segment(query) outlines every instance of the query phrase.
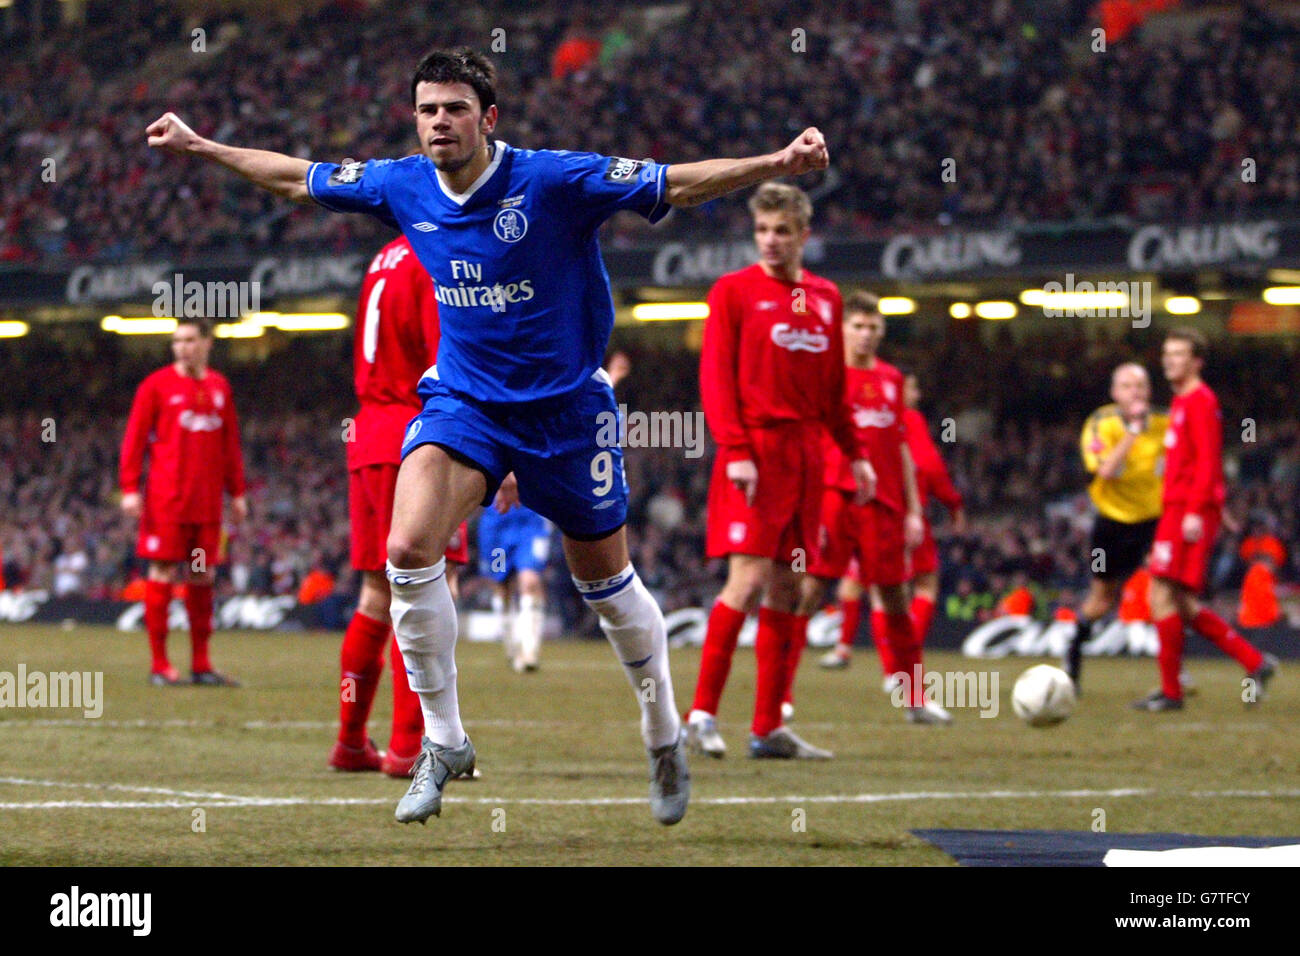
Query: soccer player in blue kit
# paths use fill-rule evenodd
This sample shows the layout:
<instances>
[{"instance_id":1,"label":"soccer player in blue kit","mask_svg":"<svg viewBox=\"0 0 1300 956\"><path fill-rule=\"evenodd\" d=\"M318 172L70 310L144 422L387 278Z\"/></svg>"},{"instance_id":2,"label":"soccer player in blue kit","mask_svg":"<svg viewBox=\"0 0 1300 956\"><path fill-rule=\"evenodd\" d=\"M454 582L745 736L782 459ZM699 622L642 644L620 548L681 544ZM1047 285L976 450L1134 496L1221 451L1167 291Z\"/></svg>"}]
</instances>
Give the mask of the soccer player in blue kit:
<instances>
[{"instance_id":1,"label":"soccer player in blue kit","mask_svg":"<svg viewBox=\"0 0 1300 956\"><path fill-rule=\"evenodd\" d=\"M146 129L149 146L214 161L278 196L340 212L366 212L401 230L436 283L442 330L438 361L419 382L425 408L408 426L396 488L387 567L395 634L425 715L426 735L410 788L395 810L399 822L421 821L440 813L445 781L473 769L476 753L460 722L454 653L458 623L442 560L449 538L476 505L489 505L504 476L516 472L521 502L558 525L570 573L584 600L596 613L640 704L643 742L649 754L651 811L660 824L673 825L685 815L691 786L668 666L666 631L661 611L631 566L624 527L627 497L620 447L601 447L600 424L617 409L602 361L614 320L609 282L596 239L598 227L618 210L634 210L656 223L673 207L692 207L757 182L828 167L827 145L817 128L808 128L786 147L768 155L671 165L580 152L518 149L492 137L498 121L493 67L482 54L464 48L429 52L416 67L410 88L420 153L395 160L312 162L269 151L233 147L196 135L175 113L166 113Z\"/></svg>"},{"instance_id":2,"label":"soccer player in blue kit","mask_svg":"<svg viewBox=\"0 0 1300 956\"><path fill-rule=\"evenodd\" d=\"M550 555L552 526L544 517L523 506L505 507L499 499L483 511L477 527L479 574L493 580L492 612L500 629L507 658L515 672L529 672L538 670L545 610L545 591L542 576ZM517 605L512 599L512 591L516 591Z\"/></svg>"}]
</instances>

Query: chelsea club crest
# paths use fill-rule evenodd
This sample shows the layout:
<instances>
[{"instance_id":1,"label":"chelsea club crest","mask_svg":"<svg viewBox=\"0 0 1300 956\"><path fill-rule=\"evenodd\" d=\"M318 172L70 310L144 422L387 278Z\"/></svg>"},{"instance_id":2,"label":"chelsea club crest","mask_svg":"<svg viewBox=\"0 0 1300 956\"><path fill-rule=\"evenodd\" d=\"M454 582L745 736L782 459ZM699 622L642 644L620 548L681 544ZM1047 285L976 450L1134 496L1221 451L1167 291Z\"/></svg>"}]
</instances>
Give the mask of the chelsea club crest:
<instances>
[{"instance_id":1,"label":"chelsea club crest","mask_svg":"<svg viewBox=\"0 0 1300 956\"><path fill-rule=\"evenodd\" d=\"M528 228L528 222L522 210L515 208L507 208L499 211L494 220L493 226L495 235L501 240L508 243L514 243L523 238Z\"/></svg>"}]
</instances>

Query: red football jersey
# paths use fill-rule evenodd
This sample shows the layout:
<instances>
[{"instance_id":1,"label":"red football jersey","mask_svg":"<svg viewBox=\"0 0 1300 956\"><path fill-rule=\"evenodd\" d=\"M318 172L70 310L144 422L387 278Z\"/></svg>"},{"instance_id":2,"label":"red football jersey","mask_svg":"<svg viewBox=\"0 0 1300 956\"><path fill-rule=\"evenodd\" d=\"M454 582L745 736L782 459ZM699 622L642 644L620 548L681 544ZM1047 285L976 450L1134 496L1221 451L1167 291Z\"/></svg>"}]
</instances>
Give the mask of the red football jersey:
<instances>
[{"instance_id":1,"label":"red football jersey","mask_svg":"<svg viewBox=\"0 0 1300 956\"><path fill-rule=\"evenodd\" d=\"M905 443L903 389L903 377L900 370L877 357L870 369L845 367L845 401L855 429L877 476L875 501L899 511L907 510L901 452ZM825 484L847 491L855 490L848 461L828 436L826 443Z\"/></svg>"},{"instance_id":2,"label":"red football jersey","mask_svg":"<svg viewBox=\"0 0 1300 956\"><path fill-rule=\"evenodd\" d=\"M702 400L710 431L725 462L755 458L746 430L792 421L820 421L829 429L839 445L850 455L862 454L843 402L844 358L841 297L835 284L804 270L802 281L795 283L768 276L758 264L720 277L708 294L709 316L704 329L700 369Z\"/></svg>"},{"instance_id":3,"label":"red football jersey","mask_svg":"<svg viewBox=\"0 0 1300 956\"><path fill-rule=\"evenodd\" d=\"M423 405L416 392L419 379L435 363L440 333L433 281L403 236L383 247L372 260L363 283L358 308L354 349L354 388L360 404L353 440L347 443L347 465L350 470L372 464L399 464L405 427Z\"/></svg>"},{"instance_id":4,"label":"red football jersey","mask_svg":"<svg viewBox=\"0 0 1300 956\"><path fill-rule=\"evenodd\" d=\"M932 495L944 504L951 513L963 507L963 498L959 490L953 485L944 461L933 441L923 416L917 409L907 408L904 413L904 421L907 443L915 466L918 491L923 510Z\"/></svg>"},{"instance_id":5,"label":"red football jersey","mask_svg":"<svg viewBox=\"0 0 1300 956\"><path fill-rule=\"evenodd\" d=\"M138 388L130 414L121 450L120 485L124 493L139 492L146 449L149 455L148 504L158 519L184 523L220 522L222 515L222 490L235 497L244 494L245 482L237 419L231 389L226 377L209 368L200 380L182 374L171 364L149 375Z\"/></svg>"},{"instance_id":6,"label":"red football jersey","mask_svg":"<svg viewBox=\"0 0 1300 956\"><path fill-rule=\"evenodd\" d=\"M1220 406L1214 393L1206 384L1202 383L1184 395L1175 396L1170 407L1170 422L1164 441L1166 451L1164 471L1163 501L1164 505L1179 504L1189 509L1199 509L1211 505L1222 506L1225 499L1225 486L1222 465L1222 427Z\"/></svg>"}]
</instances>

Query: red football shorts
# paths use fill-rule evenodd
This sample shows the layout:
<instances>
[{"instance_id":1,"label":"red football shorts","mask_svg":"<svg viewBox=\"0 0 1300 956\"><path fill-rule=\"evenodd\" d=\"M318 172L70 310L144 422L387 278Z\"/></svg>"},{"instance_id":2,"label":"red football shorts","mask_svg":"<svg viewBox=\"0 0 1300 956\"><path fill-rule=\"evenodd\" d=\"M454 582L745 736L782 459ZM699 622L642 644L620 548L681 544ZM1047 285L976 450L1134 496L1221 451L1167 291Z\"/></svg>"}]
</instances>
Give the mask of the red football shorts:
<instances>
[{"instance_id":1,"label":"red football shorts","mask_svg":"<svg viewBox=\"0 0 1300 956\"><path fill-rule=\"evenodd\" d=\"M873 501L865 506L860 521L861 541L859 553L859 583L864 585L893 586L905 583L912 577L905 541L903 513Z\"/></svg>"},{"instance_id":2,"label":"red football shorts","mask_svg":"<svg viewBox=\"0 0 1300 956\"><path fill-rule=\"evenodd\" d=\"M744 494L727 478L723 455L715 459L708 499L707 554L711 558L740 553L787 562L797 561L800 548L807 566L814 564L822 487L823 458L821 440L822 425L817 422L793 422L748 431L759 475L753 506L747 505Z\"/></svg>"},{"instance_id":3,"label":"red football shorts","mask_svg":"<svg viewBox=\"0 0 1300 956\"><path fill-rule=\"evenodd\" d=\"M1202 518L1203 532L1195 542L1186 542L1183 537L1182 522L1187 510L1182 504L1168 504L1158 523L1148 562L1148 569L1153 576L1163 578L1185 586L1198 595L1204 588L1208 567L1219 528L1221 513L1219 507L1213 506L1197 510Z\"/></svg>"},{"instance_id":4,"label":"red football shorts","mask_svg":"<svg viewBox=\"0 0 1300 956\"><path fill-rule=\"evenodd\" d=\"M170 521L151 510L146 504L140 523L136 555L143 559L161 562L185 562L198 571L224 563L220 521L195 523Z\"/></svg>"},{"instance_id":5,"label":"red football shorts","mask_svg":"<svg viewBox=\"0 0 1300 956\"><path fill-rule=\"evenodd\" d=\"M386 566L386 544L391 525L395 487L399 466L395 464L376 464L354 469L349 472L350 547L351 563L356 570L382 572ZM447 561L468 564L467 526L463 522L452 537L445 554Z\"/></svg>"},{"instance_id":6,"label":"red football shorts","mask_svg":"<svg viewBox=\"0 0 1300 956\"><path fill-rule=\"evenodd\" d=\"M858 557L863 540L861 530L864 507L855 506L852 501L853 494L837 488L825 488L822 494L817 559L809 565L808 572L819 578L838 579L847 575L850 564Z\"/></svg>"},{"instance_id":7,"label":"red football shorts","mask_svg":"<svg viewBox=\"0 0 1300 956\"><path fill-rule=\"evenodd\" d=\"M923 574L934 573L938 572L938 558L937 547L929 520L924 522L925 531L923 541L910 555L911 567L911 577L915 578Z\"/></svg>"},{"instance_id":8,"label":"red football shorts","mask_svg":"<svg viewBox=\"0 0 1300 956\"><path fill-rule=\"evenodd\" d=\"M853 576L861 585L898 586L911 578L911 570L904 539L904 516L899 512L873 501L864 506L854 505L852 494L838 489L826 489L823 495L822 518L818 557L810 566L811 573L821 578L836 579L846 576L856 558Z\"/></svg>"}]
</instances>

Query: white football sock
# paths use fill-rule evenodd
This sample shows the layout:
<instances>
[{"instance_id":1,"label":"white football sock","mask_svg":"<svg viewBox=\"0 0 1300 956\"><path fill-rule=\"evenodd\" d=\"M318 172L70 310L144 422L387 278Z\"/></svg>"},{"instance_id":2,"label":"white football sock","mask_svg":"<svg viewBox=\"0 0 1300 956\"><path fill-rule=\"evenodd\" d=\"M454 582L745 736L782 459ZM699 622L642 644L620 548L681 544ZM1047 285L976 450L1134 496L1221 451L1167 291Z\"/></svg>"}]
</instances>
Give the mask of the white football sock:
<instances>
[{"instance_id":1,"label":"white football sock","mask_svg":"<svg viewBox=\"0 0 1300 956\"><path fill-rule=\"evenodd\" d=\"M503 594L498 590L493 590L491 601L491 605L496 625L499 630L502 647L507 659L512 660L516 652L515 627L515 616L513 612L513 604L508 594Z\"/></svg>"},{"instance_id":2,"label":"white football sock","mask_svg":"<svg viewBox=\"0 0 1300 956\"><path fill-rule=\"evenodd\" d=\"M438 746L460 747L466 736L459 715L454 654L458 626L456 610L446 577L444 558L431 567L416 569L398 569L388 562L386 571L391 591L390 611L395 635L406 665L409 687L419 696L424 717L426 736Z\"/></svg>"},{"instance_id":3,"label":"white football sock","mask_svg":"<svg viewBox=\"0 0 1300 956\"><path fill-rule=\"evenodd\" d=\"M520 656L524 662L534 664L538 661L544 622L544 609L540 600L529 595L521 595L519 601L519 612L515 622L516 644Z\"/></svg>"},{"instance_id":4,"label":"white football sock","mask_svg":"<svg viewBox=\"0 0 1300 956\"><path fill-rule=\"evenodd\" d=\"M676 742L680 732L680 718L676 710L669 666L666 628L660 608L629 564L621 573L605 580L584 582L574 578L574 582L586 603L599 615L601 627L622 663L642 710L642 737L647 748L654 749Z\"/></svg>"},{"instance_id":5,"label":"white football sock","mask_svg":"<svg viewBox=\"0 0 1300 956\"><path fill-rule=\"evenodd\" d=\"M491 596L491 610L493 614L495 622L503 643L506 639L505 616L505 602L503 597L500 592L494 590Z\"/></svg>"}]
</instances>

